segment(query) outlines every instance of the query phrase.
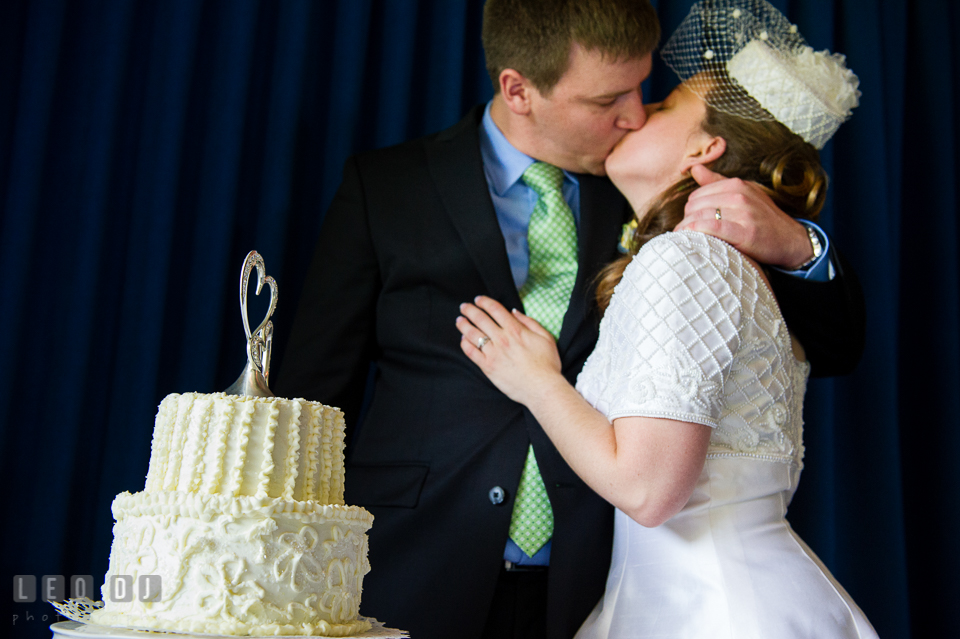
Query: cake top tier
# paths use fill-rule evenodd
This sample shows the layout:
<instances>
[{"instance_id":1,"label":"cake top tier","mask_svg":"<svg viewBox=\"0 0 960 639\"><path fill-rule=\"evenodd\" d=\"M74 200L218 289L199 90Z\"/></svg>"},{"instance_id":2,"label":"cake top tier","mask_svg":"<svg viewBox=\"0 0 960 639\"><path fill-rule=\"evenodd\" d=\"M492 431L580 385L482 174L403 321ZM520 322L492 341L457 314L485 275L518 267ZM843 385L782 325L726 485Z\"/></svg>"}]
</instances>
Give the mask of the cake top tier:
<instances>
[{"instance_id":1,"label":"cake top tier","mask_svg":"<svg viewBox=\"0 0 960 639\"><path fill-rule=\"evenodd\" d=\"M343 504L343 480L344 421L341 410L305 400L216 394L170 394L161 402L156 419L150 462L145 489L147 493L166 491L215 494L230 497L244 496L299 501L315 501L325 504Z\"/></svg>"}]
</instances>

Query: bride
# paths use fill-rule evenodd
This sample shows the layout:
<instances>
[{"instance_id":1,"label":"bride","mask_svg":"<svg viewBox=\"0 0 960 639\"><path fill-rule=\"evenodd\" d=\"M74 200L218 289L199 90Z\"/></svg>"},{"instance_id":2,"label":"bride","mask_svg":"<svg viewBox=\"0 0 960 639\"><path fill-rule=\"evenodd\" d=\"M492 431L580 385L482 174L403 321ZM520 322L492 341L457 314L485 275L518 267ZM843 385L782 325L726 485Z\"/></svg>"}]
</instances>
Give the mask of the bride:
<instances>
[{"instance_id":1,"label":"bride","mask_svg":"<svg viewBox=\"0 0 960 639\"><path fill-rule=\"evenodd\" d=\"M605 162L608 175L637 213L634 253L606 267L596 291L603 314L598 343L573 388L562 376L554 338L535 321L484 296L463 306L458 321L463 351L506 395L528 407L571 467L599 494L616 507L613 555L605 593L576 637L629 637L688 638L876 637L875 632L859 608L784 518L802 469L802 405L808 370L801 346L789 333L762 267L719 239L688 231L670 232L681 220L697 168L761 183L781 208L797 218L815 218L825 200L826 179L817 153L857 103L857 77L845 67L843 56L813 51L779 12L761 0L714 0L697 3L660 54L684 81L662 103L649 105L647 124L625 137Z\"/></svg>"}]
</instances>

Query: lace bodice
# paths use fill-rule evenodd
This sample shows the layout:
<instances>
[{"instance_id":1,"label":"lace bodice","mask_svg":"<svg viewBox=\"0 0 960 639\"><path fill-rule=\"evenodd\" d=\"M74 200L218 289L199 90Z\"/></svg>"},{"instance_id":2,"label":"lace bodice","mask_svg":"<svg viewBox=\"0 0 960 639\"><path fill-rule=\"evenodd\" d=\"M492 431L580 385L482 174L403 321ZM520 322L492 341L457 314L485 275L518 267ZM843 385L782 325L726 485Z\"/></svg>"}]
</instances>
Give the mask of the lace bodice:
<instances>
[{"instance_id":1,"label":"lace bodice","mask_svg":"<svg viewBox=\"0 0 960 639\"><path fill-rule=\"evenodd\" d=\"M666 233L647 243L627 267L601 323L598 345L578 377L577 390L610 420L627 416L660 417L703 424L714 428L707 457L750 456L794 464L798 470L802 460L802 402L809 366L794 359L790 337L776 301L755 268L732 246L699 232Z\"/></svg>"}]
</instances>

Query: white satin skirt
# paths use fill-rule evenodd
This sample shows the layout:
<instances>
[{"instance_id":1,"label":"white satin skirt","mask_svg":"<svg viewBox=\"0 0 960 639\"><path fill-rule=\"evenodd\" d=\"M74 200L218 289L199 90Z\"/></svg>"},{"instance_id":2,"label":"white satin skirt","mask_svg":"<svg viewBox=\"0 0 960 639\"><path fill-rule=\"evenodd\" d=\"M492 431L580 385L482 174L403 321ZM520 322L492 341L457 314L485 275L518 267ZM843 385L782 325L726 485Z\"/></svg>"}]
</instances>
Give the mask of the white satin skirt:
<instances>
[{"instance_id":1,"label":"white satin skirt","mask_svg":"<svg viewBox=\"0 0 960 639\"><path fill-rule=\"evenodd\" d=\"M800 472L791 464L740 456L709 458L694 493L683 510L662 526L647 529L617 510L612 561L605 594L576 636L580 639L608 638L715 639L872 638L878 636L862 612L813 552L794 532L784 517Z\"/></svg>"}]
</instances>

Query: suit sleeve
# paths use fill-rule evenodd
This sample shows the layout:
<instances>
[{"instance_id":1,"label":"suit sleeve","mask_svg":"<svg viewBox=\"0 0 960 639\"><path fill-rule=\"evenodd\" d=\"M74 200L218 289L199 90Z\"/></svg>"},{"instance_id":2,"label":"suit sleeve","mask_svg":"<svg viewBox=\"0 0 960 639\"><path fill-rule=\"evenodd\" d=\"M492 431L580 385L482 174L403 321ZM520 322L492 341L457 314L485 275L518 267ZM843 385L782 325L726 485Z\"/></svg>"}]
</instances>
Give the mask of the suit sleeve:
<instances>
[{"instance_id":1,"label":"suit sleeve","mask_svg":"<svg viewBox=\"0 0 960 639\"><path fill-rule=\"evenodd\" d=\"M345 165L343 180L324 219L306 279L279 374L277 389L280 396L303 398L339 407L344 411L348 425L355 423L362 404L370 362L376 358L375 308L380 286L380 273L373 245L363 187L357 160L352 157Z\"/></svg>"},{"instance_id":2,"label":"suit sleeve","mask_svg":"<svg viewBox=\"0 0 960 639\"><path fill-rule=\"evenodd\" d=\"M811 365L811 376L824 377L849 374L855 369L864 351L866 321L863 293L858 279L852 267L832 245L829 253L837 273L831 281L823 282L806 280L770 269L768 274L787 324L805 349L807 358Z\"/></svg>"}]
</instances>

